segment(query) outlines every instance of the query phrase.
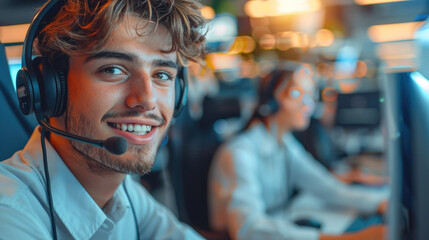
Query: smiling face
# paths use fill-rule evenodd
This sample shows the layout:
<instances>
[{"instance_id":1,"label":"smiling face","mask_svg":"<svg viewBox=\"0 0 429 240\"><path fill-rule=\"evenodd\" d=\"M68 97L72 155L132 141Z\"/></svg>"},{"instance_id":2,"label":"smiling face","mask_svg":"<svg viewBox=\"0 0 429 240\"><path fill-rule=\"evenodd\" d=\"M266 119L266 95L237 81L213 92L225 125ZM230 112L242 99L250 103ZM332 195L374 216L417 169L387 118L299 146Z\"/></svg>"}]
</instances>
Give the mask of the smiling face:
<instances>
[{"instance_id":1,"label":"smiling face","mask_svg":"<svg viewBox=\"0 0 429 240\"><path fill-rule=\"evenodd\" d=\"M118 156L110 154L106 150L84 143L71 141L73 148L85 157L93 170L112 170L116 172L142 174L147 172L152 168L157 150L165 135L172 118L174 107L174 82L177 72L177 58L175 52L168 53L162 52L171 48L171 37L165 28L161 24L154 30L154 24L147 25L144 30L146 34L138 35L136 29L140 30L148 23L134 16L128 16L113 32L106 45L94 54L84 56L70 57L70 61L68 77L68 104L65 116L66 122L65 127L68 132L90 138L103 139L114 136L120 136L126 139L128 143L128 149L126 153Z\"/></svg>"}]
</instances>

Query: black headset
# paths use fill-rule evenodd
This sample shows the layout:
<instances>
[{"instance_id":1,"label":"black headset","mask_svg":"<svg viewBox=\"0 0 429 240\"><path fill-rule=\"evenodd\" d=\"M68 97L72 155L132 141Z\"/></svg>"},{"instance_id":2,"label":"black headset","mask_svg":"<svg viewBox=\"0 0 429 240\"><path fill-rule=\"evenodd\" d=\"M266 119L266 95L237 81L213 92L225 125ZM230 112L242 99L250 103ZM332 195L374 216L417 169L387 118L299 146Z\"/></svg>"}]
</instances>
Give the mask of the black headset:
<instances>
[{"instance_id":1,"label":"black headset","mask_svg":"<svg viewBox=\"0 0 429 240\"><path fill-rule=\"evenodd\" d=\"M40 10L34 18L28 30L24 43L22 57L22 68L18 71L16 79L16 86L20 109L23 114L28 115L34 112L38 120L51 117L56 117L62 115L66 109L67 99L67 78L68 66L61 69L55 68L49 59L45 57L37 57L32 59L33 42L38 36L43 28L50 23L66 2L65 0L51 0ZM181 112L186 104L188 87L187 80L186 68L180 67L176 79L175 104L173 117L177 117Z\"/></svg>"},{"instance_id":2,"label":"black headset","mask_svg":"<svg viewBox=\"0 0 429 240\"><path fill-rule=\"evenodd\" d=\"M275 97L275 89L280 80L287 78L285 81L289 81L295 71L276 68L265 78L269 79L261 79L262 83L259 89L259 97L257 111L257 117L264 117L275 114L279 109L279 105Z\"/></svg>"}]
</instances>

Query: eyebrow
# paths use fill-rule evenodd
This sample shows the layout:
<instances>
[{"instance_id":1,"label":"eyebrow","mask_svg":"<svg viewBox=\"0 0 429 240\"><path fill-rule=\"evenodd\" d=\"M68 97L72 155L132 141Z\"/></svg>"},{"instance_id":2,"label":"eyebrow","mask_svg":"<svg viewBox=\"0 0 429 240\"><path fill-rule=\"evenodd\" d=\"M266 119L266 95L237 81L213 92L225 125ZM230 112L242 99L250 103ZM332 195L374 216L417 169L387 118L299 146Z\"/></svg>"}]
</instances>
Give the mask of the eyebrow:
<instances>
[{"instance_id":1,"label":"eyebrow","mask_svg":"<svg viewBox=\"0 0 429 240\"><path fill-rule=\"evenodd\" d=\"M95 59L106 58L112 58L129 61L130 62L137 62L138 57L137 56L137 55L130 53L126 53L110 51L101 51L88 56L85 60L85 63Z\"/></svg>"},{"instance_id":2,"label":"eyebrow","mask_svg":"<svg viewBox=\"0 0 429 240\"><path fill-rule=\"evenodd\" d=\"M153 62L153 66L162 67L168 67L178 69L179 66L178 65L176 62L168 60L154 60Z\"/></svg>"},{"instance_id":3,"label":"eyebrow","mask_svg":"<svg viewBox=\"0 0 429 240\"><path fill-rule=\"evenodd\" d=\"M132 53L126 53L110 51L101 51L88 56L85 60L85 63L95 59L107 58L111 58L123 60L131 62L138 62L138 57L136 54ZM153 61L152 65L154 66L161 67L168 67L178 69L179 65L175 62L170 60L166 60L158 59Z\"/></svg>"}]
</instances>

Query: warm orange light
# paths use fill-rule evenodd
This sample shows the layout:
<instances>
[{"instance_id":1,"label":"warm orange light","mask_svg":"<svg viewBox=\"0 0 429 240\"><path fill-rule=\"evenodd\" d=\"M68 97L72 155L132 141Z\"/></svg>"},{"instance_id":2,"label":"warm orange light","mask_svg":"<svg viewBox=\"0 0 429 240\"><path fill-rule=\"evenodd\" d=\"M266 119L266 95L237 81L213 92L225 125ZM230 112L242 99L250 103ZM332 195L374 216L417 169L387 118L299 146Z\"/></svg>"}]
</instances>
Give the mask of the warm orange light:
<instances>
[{"instance_id":1,"label":"warm orange light","mask_svg":"<svg viewBox=\"0 0 429 240\"><path fill-rule=\"evenodd\" d=\"M286 50L290 48L297 47L301 47L302 43L303 42L301 38L300 33L288 31L286 32L282 32L277 35L276 47L280 50Z\"/></svg>"},{"instance_id":2,"label":"warm orange light","mask_svg":"<svg viewBox=\"0 0 429 240\"><path fill-rule=\"evenodd\" d=\"M356 72L356 77L361 78L365 77L368 71L368 68L366 62L359 60L357 61Z\"/></svg>"},{"instance_id":3,"label":"warm orange light","mask_svg":"<svg viewBox=\"0 0 429 240\"><path fill-rule=\"evenodd\" d=\"M333 102L337 100L338 96L338 91L336 89L332 88L329 87L322 90L321 96L323 101L326 102Z\"/></svg>"},{"instance_id":4,"label":"warm orange light","mask_svg":"<svg viewBox=\"0 0 429 240\"><path fill-rule=\"evenodd\" d=\"M215 12L213 8L209 6L205 6L201 9L201 13L204 18L209 19L213 19L215 16Z\"/></svg>"},{"instance_id":5,"label":"warm orange light","mask_svg":"<svg viewBox=\"0 0 429 240\"><path fill-rule=\"evenodd\" d=\"M320 46L325 47L329 46L333 44L335 38L333 33L331 30L327 29L321 29L317 32L316 36L316 40L319 45Z\"/></svg>"},{"instance_id":6,"label":"warm orange light","mask_svg":"<svg viewBox=\"0 0 429 240\"><path fill-rule=\"evenodd\" d=\"M18 60L19 63L21 58L23 46L21 45L17 45L19 46L9 46L5 47L5 51L8 61L13 60Z\"/></svg>"},{"instance_id":7,"label":"warm orange light","mask_svg":"<svg viewBox=\"0 0 429 240\"><path fill-rule=\"evenodd\" d=\"M255 48L255 44L256 46L254 39L248 36L240 36L238 37L237 37L232 45L230 51L229 49L228 54L251 53Z\"/></svg>"},{"instance_id":8,"label":"warm orange light","mask_svg":"<svg viewBox=\"0 0 429 240\"><path fill-rule=\"evenodd\" d=\"M278 33L276 39L276 48L280 50L286 50L292 47L292 42L291 44L292 36L292 32L289 31L287 32Z\"/></svg>"},{"instance_id":9,"label":"warm orange light","mask_svg":"<svg viewBox=\"0 0 429 240\"><path fill-rule=\"evenodd\" d=\"M228 50L228 54L237 54L241 52L244 47L244 43L241 37L236 37L229 51Z\"/></svg>"},{"instance_id":10,"label":"warm orange light","mask_svg":"<svg viewBox=\"0 0 429 240\"><path fill-rule=\"evenodd\" d=\"M283 15L301 13L314 12L320 9L321 5L320 0L302 0L298 1L294 0L277 0L277 5L275 11L274 9L275 15Z\"/></svg>"},{"instance_id":11,"label":"warm orange light","mask_svg":"<svg viewBox=\"0 0 429 240\"><path fill-rule=\"evenodd\" d=\"M368 35L370 39L374 42L383 42L398 41L409 40L414 39L414 34L417 28L421 26L422 22L408 22L406 23L389 24L381 25L377 25L371 26L368 30Z\"/></svg>"},{"instance_id":12,"label":"warm orange light","mask_svg":"<svg viewBox=\"0 0 429 240\"><path fill-rule=\"evenodd\" d=\"M311 46L310 45L310 39L308 35L309 34L303 33L300 36L300 46L304 48L307 47Z\"/></svg>"},{"instance_id":13,"label":"warm orange light","mask_svg":"<svg viewBox=\"0 0 429 240\"><path fill-rule=\"evenodd\" d=\"M360 5L367 5L376 4L385 3L394 2L407 1L409 0L355 0L356 3Z\"/></svg>"},{"instance_id":14,"label":"warm orange light","mask_svg":"<svg viewBox=\"0 0 429 240\"><path fill-rule=\"evenodd\" d=\"M268 7L268 5L261 1L257 0L251 0L253 1L248 1L244 6L244 10L246 14L250 17L256 18L265 17L267 13L271 10Z\"/></svg>"},{"instance_id":15,"label":"warm orange light","mask_svg":"<svg viewBox=\"0 0 429 240\"><path fill-rule=\"evenodd\" d=\"M357 78L353 79L343 79L338 81L338 84L340 89L342 93L351 93L355 91L357 91L356 90L360 84L361 83L361 79L356 79Z\"/></svg>"},{"instance_id":16,"label":"warm orange light","mask_svg":"<svg viewBox=\"0 0 429 240\"><path fill-rule=\"evenodd\" d=\"M275 37L271 34L266 34L262 36L259 42L260 45L262 49L267 49L265 50L272 49L275 47L276 41Z\"/></svg>"},{"instance_id":17,"label":"warm orange light","mask_svg":"<svg viewBox=\"0 0 429 240\"><path fill-rule=\"evenodd\" d=\"M24 42L25 36L27 31L29 27L29 24L19 24L21 25L16 25L6 26L0 27L0 41L3 43L9 43Z\"/></svg>"},{"instance_id":18,"label":"warm orange light","mask_svg":"<svg viewBox=\"0 0 429 240\"><path fill-rule=\"evenodd\" d=\"M239 55L235 55L224 53L208 53L206 57L208 67L213 70L234 69L238 69L241 57Z\"/></svg>"},{"instance_id":19,"label":"warm orange light","mask_svg":"<svg viewBox=\"0 0 429 240\"><path fill-rule=\"evenodd\" d=\"M385 60L404 59L411 59L415 57L415 49L414 42L412 41L404 41L402 42L390 42L378 44L376 51L377 56L381 59Z\"/></svg>"},{"instance_id":20,"label":"warm orange light","mask_svg":"<svg viewBox=\"0 0 429 240\"><path fill-rule=\"evenodd\" d=\"M254 50L256 46L255 40L252 37L248 36L243 36L242 38L245 43L245 45L242 51L244 53L249 53L253 51L254 51Z\"/></svg>"},{"instance_id":21,"label":"warm orange light","mask_svg":"<svg viewBox=\"0 0 429 240\"><path fill-rule=\"evenodd\" d=\"M250 17L256 18L278 16L292 14L298 14L302 13L315 12L321 8L321 4L320 0L298 0L300 1L292 0L251 0L246 3L244 7L245 13Z\"/></svg>"},{"instance_id":22,"label":"warm orange light","mask_svg":"<svg viewBox=\"0 0 429 240\"><path fill-rule=\"evenodd\" d=\"M415 63L414 59L394 59L392 60L386 60L384 61L386 70L387 69L390 68L398 67L399 66L403 67L405 66L411 68L417 68L416 61Z\"/></svg>"}]
</instances>

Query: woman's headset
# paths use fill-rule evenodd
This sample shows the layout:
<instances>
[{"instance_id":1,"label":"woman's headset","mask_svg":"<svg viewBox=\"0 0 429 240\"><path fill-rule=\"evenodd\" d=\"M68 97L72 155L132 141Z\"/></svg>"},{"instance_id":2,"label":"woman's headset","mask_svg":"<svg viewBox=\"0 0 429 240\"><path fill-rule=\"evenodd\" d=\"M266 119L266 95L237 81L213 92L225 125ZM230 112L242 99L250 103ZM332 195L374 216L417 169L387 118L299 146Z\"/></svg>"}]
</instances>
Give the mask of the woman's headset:
<instances>
[{"instance_id":1,"label":"woman's headset","mask_svg":"<svg viewBox=\"0 0 429 240\"><path fill-rule=\"evenodd\" d=\"M275 114L279 109L279 105L275 97L275 93L278 84L281 84L280 81L288 82L294 73L293 69L277 68L274 70L264 78L261 81L259 92L259 99L258 103L257 112L258 117L264 117Z\"/></svg>"},{"instance_id":2,"label":"woman's headset","mask_svg":"<svg viewBox=\"0 0 429 240\"><path fill-rule=\"evenodd\" d=\"M67 99L67 81L68 65L63 68L59 69L52 64L51 60L46 57L37 57L32 60L33 43L45 26L51 22L56 15L65 4L66 0L51 0L42 8L34 18L27 33L24 43L22 57L22 68L18 71L16 79L16 86L20 109L23 114L28 115L34 112L38 120L51 117L56 117L62 115L66 109ZM186 68L180 67L176 78L175 105L173 117L177 117L181 112L186 104L188 87L187 80ZM60 61L69 64L64 59L60 59ZM56 58L55 62L59 61Z\"/></svg>"}]
</instances>

